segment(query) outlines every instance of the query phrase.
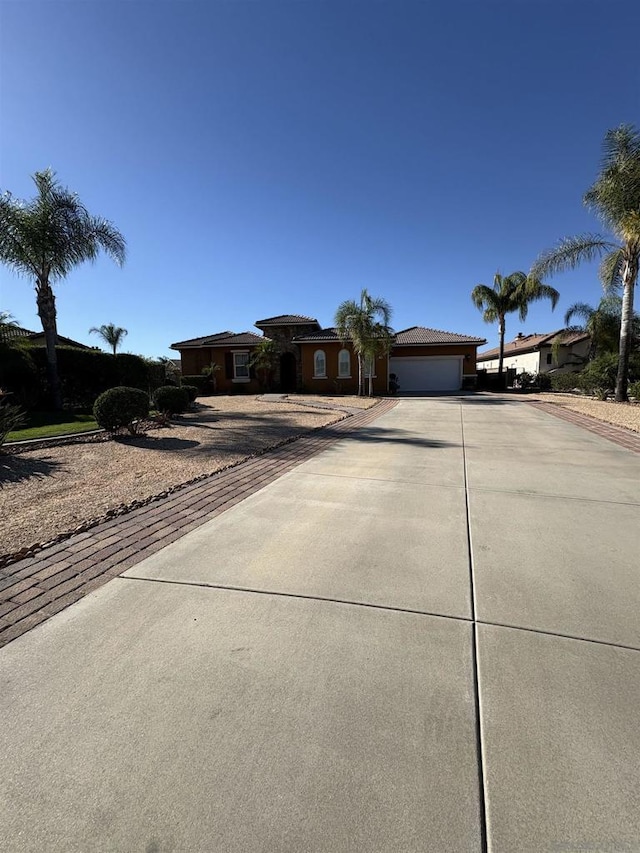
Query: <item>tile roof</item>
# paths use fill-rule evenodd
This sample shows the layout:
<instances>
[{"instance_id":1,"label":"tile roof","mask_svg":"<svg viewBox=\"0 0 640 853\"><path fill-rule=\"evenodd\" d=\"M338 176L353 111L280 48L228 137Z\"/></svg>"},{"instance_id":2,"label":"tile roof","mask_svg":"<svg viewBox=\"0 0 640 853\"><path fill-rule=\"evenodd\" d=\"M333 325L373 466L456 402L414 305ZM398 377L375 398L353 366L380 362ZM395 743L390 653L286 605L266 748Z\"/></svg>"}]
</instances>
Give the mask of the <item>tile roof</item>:
<instances>
[{"instance_id":1,"label":"tile roof","mask_svg":"<svg viewBox=\"0 0 640 853\"><path fill-rule=\"evenodd\" d=\"M268 325L303 325L312 324L319 325L317 319L302 315L288 314L283 314L257 321L253 324L257 327Z\"/></svg>"},{"instance_id":2,"label":"tile roof","mask_svg":"<svg viewBox=\"0 0 640 853\"><path fill-rule=\"evenodd\" d=\"M33 331L18 326L6 325L0 327L0 340L22 339L35 342L38 338L44 340L44 331ZM59 334L57 336L58 345L67 346L84 349L97 349Z\"/></svg>"},{"instance_id":3,"label":"tile roof","mask_svg":"<svg viewBox=\"0 0 640 853\"><path fill-rule=\"evenodd\" d=\"M480 344L486 343L486 339L482 338L468 336L430 328L418 326L414 326L396 333L395 340L395 345L419 345L471 343Z\"/></svg>"},{"instance_id":4,"label":"tile roof","mask_svg":"<svg viewBox=\"0 0 640 853\"><path fill-rule=\"evenodd\" d=\"M562 334L565 330L561 329L550 333L541 334L537 333L519 336L511 342L505 342L504 349L504 356L510 356L534 351L544 345L551 345L554 340L557 336ZM589 337L586 333L567 330L568 334L563 337L561 345L568 346L586 339ZM477 354L477 360L480 361L490 360L499 357L499 347L495 347L491 349Z\"/></svg>"},{"instance_id":5,"label":"tile roof","mask_svg":"<svg viewBox=\"0 0 640 853\"><path fill-rule=\"evenodd\" d=\"M15 338L26 338L37 335L38 333L21 327L9 324L0 326L0 338L5 340Z\"/></svg>"},{"instance_id":6,"label":"tile roof","mask_svg":"<svg viewBox=\"0 0 640 853\"><path fill-rule=\"evenodd\" d=\"M293 338L293 342L317 341L340 340L340 338L335 327L330 327L325 329L320 329L299 335Z\"/></svg>"},{"instance_id":7,"label":"tile roof","mask_svg":"<svg viewBox=\"0 0 640 853\"><path fill-rule=\"evenodd\" d=\"M269 339L251 332L234 333L230 331L225 331L204 337L191 339L184 341L171 344L169 348L178 350L183 349L205 347L222 347L242 345L255 345Z\"/></svg>"}]
</instances>

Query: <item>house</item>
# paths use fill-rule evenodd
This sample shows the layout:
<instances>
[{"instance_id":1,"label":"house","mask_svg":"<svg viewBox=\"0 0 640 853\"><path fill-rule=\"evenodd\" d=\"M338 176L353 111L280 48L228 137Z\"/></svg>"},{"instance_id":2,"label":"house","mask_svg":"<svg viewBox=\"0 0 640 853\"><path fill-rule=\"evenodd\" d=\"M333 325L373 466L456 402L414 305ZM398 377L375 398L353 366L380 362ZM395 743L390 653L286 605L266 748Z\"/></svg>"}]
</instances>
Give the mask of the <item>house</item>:
<instances>
[{"instance_id":1,"label":"house","mask_svg":"<svg viewBox=\"0 0 640 853\"><path fill-rule=\"evenodd\" d=\"M532 374L555 372L574 372L580 370L587 361L591 345L590 336L586 333L560 329L552 333L524 335L520 332L513 341L504 345L504 369L514 370L516 374L524 372ZM493 374L498 371L499 357L499 346L478 354L478 368ZM556 354L554 350L554 341L560 336L559 346Z\"/></svg>"},{"instance_id":2,"label":"house","mask_svg":"<svg viewBox=\"0 0 640 853\"><path fill-rule=\"evenodd\" d=\"M263 333L261 337L251 332L235 333L227 331L174 343L170 348L180 352L183 376L195 375L212 366L217 367L214 374L218 391L228 393L242 389L252 392L262 390L251 364L251 356L265 339L276 342L279 355L274 365L273 386L283 392L304 391L323 394L356 393L358 388L357 358L350 343L341 340L335 328L322 328L315 318L294 314L284 314L256 321L254 325ZM394 333L390 354L377 357L374 367L374 391L383 393L389 390L389 376L396 373L402 393L417 393L435 391L454 391L475 386L477 347L486 343L485 339L416 326Z\"/></svg>"},{"instance_id":3,"label":"house","mask_svg":"<svg viewBox=\"0 0 640 853\"><path fill-rule=\"evenodd\" d=\"M12 324L8 324L0 327L0 340L6 342L14 340L24 341L34 346L43 347L46 345L44 331L35 332ZM58 334L57 339L58 346L64 346L82 349L91 349L91 347Z\"/></svg>"}]
</instances>

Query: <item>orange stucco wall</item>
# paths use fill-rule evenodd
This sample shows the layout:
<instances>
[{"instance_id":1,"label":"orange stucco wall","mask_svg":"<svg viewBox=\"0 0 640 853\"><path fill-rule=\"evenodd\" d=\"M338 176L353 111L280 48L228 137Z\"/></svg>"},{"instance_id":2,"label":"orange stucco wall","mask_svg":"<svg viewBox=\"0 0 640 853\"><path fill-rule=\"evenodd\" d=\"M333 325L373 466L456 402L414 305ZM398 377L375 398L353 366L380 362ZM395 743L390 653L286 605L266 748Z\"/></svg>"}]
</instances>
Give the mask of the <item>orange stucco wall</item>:
<instances>
[{"instance_id":1,"label":"orange stucco wall","mask_svg":"<svg viewBox=\"0 0 640 853\"><path fill-rule=\"evenodd\" d=\"M236 393L258 393L262 390L257 378L253 378L248 382L235 382L226 375L226 355L235 351L253 352L254 347L236 347L234 348L202 348L181 350L182 376L200 375L203 368L208 367L213 363L219 365L220 369L214 373L216 391L223 394Z\"/></svg>"},{"instance_id":2,"label":"orange stucco wall","mask_svg":"<svg viewBox=\"0 0 640 853\"><path fill-rule=\"evenodd\" d=\"M357 359L350 345L344 345L339 342L330 341L326 342L300 343L302 366L302 377L303 387L308 393L327 394L356 394L358 389L358 370ZM374 381L374 392L383 393L387 391L388 372L387 365L387 356L378 358L376 365L376 377ZM349 349L351 356L351 379L338 377L338 354L343 349ZM327 378L314 378L314 355L317 350L325 351Z\"/></svg>"}]
</instances>

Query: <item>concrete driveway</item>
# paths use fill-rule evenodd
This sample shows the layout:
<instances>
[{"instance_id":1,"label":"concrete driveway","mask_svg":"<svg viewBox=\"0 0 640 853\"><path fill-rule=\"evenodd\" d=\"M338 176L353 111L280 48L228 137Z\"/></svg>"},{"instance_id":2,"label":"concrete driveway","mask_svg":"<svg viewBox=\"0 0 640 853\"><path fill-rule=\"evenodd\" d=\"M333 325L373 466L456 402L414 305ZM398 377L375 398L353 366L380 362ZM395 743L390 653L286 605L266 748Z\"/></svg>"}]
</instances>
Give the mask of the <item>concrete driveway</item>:
<instances>
[{"instance_id":1,"label":"concrete driveway","mask_svg":"<svg viewBox=\"0 0 640 853\"><path fill-rule=\"evenodd\" d=\"M277 851L331 853L346 851L640 851L640 456L522 403L477 397L402 400L394 410L303 464L0 651L0 823L3 851Z\"/></svg>"}]
</instances>

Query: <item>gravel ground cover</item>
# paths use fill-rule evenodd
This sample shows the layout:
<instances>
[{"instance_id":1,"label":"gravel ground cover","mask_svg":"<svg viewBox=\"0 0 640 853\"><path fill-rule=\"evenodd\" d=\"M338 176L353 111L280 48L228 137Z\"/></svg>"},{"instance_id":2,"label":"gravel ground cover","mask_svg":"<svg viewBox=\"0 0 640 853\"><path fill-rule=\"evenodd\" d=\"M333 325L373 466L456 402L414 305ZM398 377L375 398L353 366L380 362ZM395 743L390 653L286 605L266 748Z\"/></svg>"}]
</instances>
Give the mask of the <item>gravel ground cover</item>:
<instances>
[{"instance_id":1,"label":"gravel ground cover","mask_svg":"<svg viewBox=\"0 0 640 853\"><path fill-rule=\"evenodd\" d=\"M293 437L344 418L344 414L336 411L313 409L293 400L267 403L248 396L205 398L199 402L197 410L182 417L170 427L151 431L145 435L116 440L36 449L14 454L0 455L0 555L43 543L133 501L144 499L204 474L212 473Z\"/></svg>"},{"instance_id":2,"label":"gravel ground cover","mask_svg":"<svg viewBox=\"0 0 640 853\"><path fill-rule=\"evenodd\" d=\"M377 397L337 396L305 395L293 395L286 398L292 402L298 400L310 403L319 402L325 404L333 404L339 407L369 409L378 402L381 398Z\"/></svg>"},{"instance_id":3,"label":"gravel ground cover","mask_svg":"<svg viewBox=\"0 0 640 853\"><path fill-rule=\"evenodd\" d=\"M569 394L553 393L542 393L534 395L520 395L523 400L538 400L572 410L595 419L631 430L640 433L640 403L617 403L606 401L600 401L592 398Z\"/></svg>"}]
</instances>

